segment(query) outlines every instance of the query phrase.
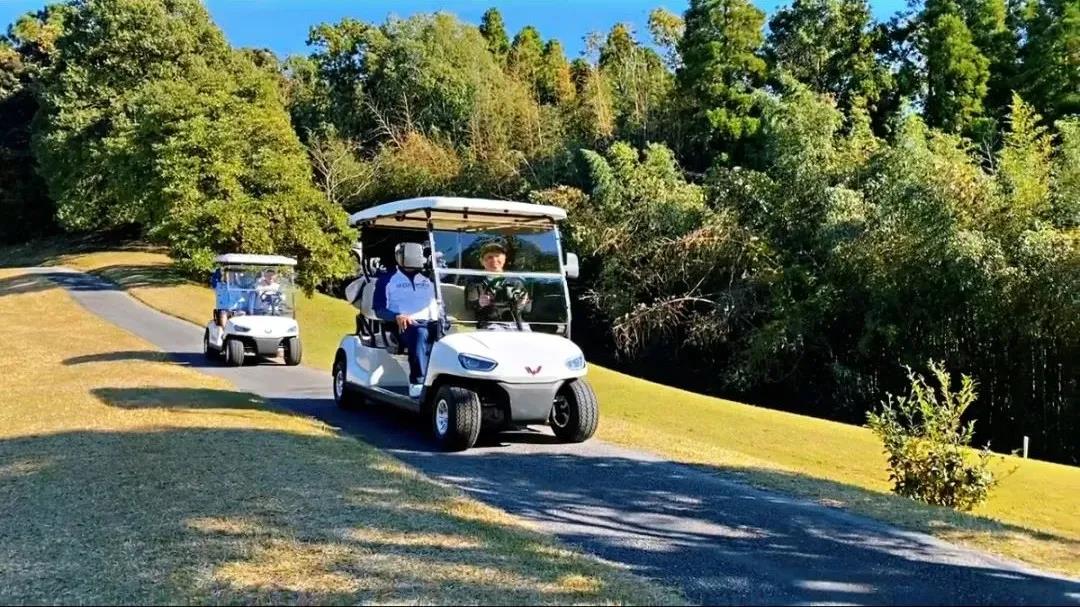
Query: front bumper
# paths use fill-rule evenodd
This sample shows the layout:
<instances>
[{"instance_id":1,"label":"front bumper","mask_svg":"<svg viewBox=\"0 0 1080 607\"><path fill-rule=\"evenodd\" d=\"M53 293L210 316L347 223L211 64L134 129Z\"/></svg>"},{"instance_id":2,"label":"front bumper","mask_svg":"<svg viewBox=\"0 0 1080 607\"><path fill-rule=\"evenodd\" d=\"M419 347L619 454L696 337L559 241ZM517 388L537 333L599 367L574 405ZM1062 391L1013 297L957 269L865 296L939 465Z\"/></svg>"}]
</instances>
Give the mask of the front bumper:
<instances>
[{"instance_id":1,"label":"front bumper","mask_svg":"<svg viewBox=\"0 0 1080 607\"><path fill-rule=\"evenodd\" d=\"M511 419L514 423L526 424L531 423L544 423L548 421L553 404L554 397L565 381L563 380L547 383L511 383L499 382L498 384L506 393L508 400Z\"/></svg>"},{"instance_id":2,"label":"front bumper","mask_svg":"<svg viewBox=\"0 0 1080 607\"><path fill-rule=\"evenodd\" d=\"M282 345L282 338L251 338L251 342L252 348L258 355L263 356L272 357L277 355L279 349Z\"/></svg>"}]
</instances>

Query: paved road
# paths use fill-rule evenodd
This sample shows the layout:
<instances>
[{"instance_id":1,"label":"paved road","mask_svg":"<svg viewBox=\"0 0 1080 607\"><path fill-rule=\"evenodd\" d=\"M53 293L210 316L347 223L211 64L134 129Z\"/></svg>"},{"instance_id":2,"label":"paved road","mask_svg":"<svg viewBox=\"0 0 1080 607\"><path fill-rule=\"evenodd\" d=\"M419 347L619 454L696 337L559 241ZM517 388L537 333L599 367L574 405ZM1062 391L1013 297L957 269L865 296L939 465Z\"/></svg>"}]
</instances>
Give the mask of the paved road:
<instances>
[{"instance_id":1,"label":"paved road","mask_svg":"<svg viewBox=\"0 0 1080 607\"><path fill-rule=\"evenodd\" d=\"M201 354L201 329L158 312L91 276L55 268L33 269L62 286L88 310L156 345L178 362L230 380L238 390L249 391L357 435L432 476L460 488L476 498L531 521L573 545L680 589L692 600L708 604L1080 604L1080 582L1053 576L948 544L922 534L901 531L875 521L739 484L714 471L672 463L658 457L593 440L581 445L560 445L542 431L503 435L498 442L456 454L434 453L412 417L384 411L342 412L331 399L329 374L301 367L251 366L236 369L205 363ZM146 353L116 352L111 359L138 358ZM656 403L675 409L678 403Z\"/></svg>"}]
</instances>

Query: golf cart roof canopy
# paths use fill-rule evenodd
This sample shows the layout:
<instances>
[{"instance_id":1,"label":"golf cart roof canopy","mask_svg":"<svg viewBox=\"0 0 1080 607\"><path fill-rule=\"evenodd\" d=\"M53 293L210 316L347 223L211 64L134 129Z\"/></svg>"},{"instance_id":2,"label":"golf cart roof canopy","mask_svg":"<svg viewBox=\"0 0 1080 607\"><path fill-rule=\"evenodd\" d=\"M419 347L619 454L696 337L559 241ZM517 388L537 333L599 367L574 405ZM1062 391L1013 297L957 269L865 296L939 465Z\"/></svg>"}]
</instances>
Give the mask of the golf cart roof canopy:
<instances>
[{"instance_id":1,"label":"golf cart roof canopy","mask_svg":"<svg viewBox=\"0 0 1080 607\"><path fill-rule=\"evenodd\" d=\"M566 211L558 207L528 203L485 199L445 197L422 197L387 203L358 212L350 216L350 226L372 226L426 229L429 217L435 229L463 229L507 226L548 227L559 221L566 219Z\"/></svg>"},{"instance_id":2,"label":"golf cart roof canopy","mask_svg":"<svg viewBox=\"0 0 1080 607\"><path fill-rule=\"evenodd\" d=\"M296 266L297 260L288 257L277 255L235 254L218 255L215 259L215 263L222 265L247 265L270 266Z\"/></svg>"}]
</instances>

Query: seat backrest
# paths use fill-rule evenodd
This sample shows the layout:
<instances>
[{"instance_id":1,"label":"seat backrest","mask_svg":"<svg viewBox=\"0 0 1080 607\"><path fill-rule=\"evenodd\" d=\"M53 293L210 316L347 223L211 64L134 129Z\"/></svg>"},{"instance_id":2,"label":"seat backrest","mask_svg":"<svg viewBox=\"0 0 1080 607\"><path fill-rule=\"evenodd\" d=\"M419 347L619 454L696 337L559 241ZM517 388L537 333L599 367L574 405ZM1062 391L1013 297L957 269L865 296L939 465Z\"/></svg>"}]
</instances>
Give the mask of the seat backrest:
<instances>
[{"instance_id":1,"label":"seat backrest","mask_svg":"<svg viewBox=\"0 0 1080 607\"><path fill-rule=\"evenodd\" d=\"M440 290L446 315L451 322L455 320L464 321L476 321L476 313L466 304L465 291L465 286L450 284L441 284Z\"/></svg>"},{"instance_id":2,"label":"seat backrest","mask_svg":"<svg viewBox=\"0 0 1080 607\"><path fill-rule=\"evenodd\" d=\"M392 273L385 271L370 277L365 276L359 277L348 285L345 290L346 298L353 306L359 310L364 317L373 320L379 320L376 312L380 307L384 308L386 304L386 286Z\"/></svg>"}]
</instances>

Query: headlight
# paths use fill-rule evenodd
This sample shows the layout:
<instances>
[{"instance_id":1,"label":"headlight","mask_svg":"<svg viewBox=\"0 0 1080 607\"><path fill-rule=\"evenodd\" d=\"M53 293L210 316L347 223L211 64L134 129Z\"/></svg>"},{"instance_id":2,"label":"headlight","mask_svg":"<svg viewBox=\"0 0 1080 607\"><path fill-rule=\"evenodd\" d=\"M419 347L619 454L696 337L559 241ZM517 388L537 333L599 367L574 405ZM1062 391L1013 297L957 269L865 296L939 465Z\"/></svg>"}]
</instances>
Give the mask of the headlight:
<instances>
[{"instance_id":1,"label":"headlight","mask_svg":"<svg viewBox=\"0 0 1080 607\"><path fill-rule=\"evenodd\" d=\"M586 363L585 359L583 355L579 355L579 356L566 360L566 365L568 369L573 370L580 370L585 368Z\"/></svg>"},{"instance_id":2,"label":"headlight","mask_svg":"<svg viewBox=\"0 0 1080 607\"><path fill-rule=\"evenodd\" d=\"M291 325L287 330L288 333L293 333L298 331L298 326L296 325Z\"/></svg>"},{"instance_id":3,"label":"headlight","mask_svg":"<svg viewBox=\"0 0 1080 607\"><path fill-rule=\"evenodd\" d=\"M458 359L463 368L470 371L476 371L485 372L493 370L497 366L497 362L486 358L464 354L459 354Z\"/></svg>"},{"instance_id":4,"label":"headlight","mask_svg":"<svg viewBox=\"0 0 1080 607\"><path fill-rule=\"evenodd\" d=\"M239 325L233 324L233 328L236 332L243 333L247 333L251 331L251 328L246 326Z\"/></svg>"}]
</instances>

